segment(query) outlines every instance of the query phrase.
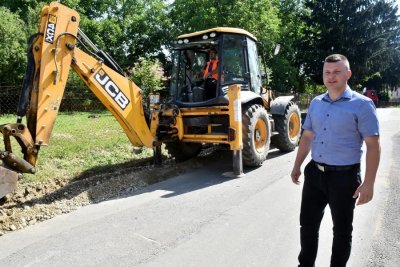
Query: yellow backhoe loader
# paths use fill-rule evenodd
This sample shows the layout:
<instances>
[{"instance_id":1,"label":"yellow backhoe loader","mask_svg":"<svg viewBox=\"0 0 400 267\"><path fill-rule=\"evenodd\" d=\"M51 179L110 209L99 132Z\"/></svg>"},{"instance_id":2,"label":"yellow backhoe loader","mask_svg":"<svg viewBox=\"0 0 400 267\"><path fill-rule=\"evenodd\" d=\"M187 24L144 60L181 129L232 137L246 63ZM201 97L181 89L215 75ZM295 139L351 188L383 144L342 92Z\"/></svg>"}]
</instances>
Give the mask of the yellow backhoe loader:
<instances>
[{"instance_id":1,"label":"yellow backhoe loader","mask_svg":"<svg viewBox=\"0 0 400 267\"><path fill-rule=\"evenodd\" d=\"M154 148L156 159L160 159L161 144L165 142L167 150L179 161L194 157L199 153L204 144L219 144L228 146L233 152L233 174L238 175L243 174L243 164L247 166L258 166L266 159L271 143L282 151L291 151L295 149L300 136L300 114L299 109L292 100L294 96L287 96L274 98L271 90L263 87L260 62L257 50L257 39L250 33L242 29L221 27L178 36L173 52L173 66L170 90L170 99L162 104L157 101L153 101L147 113L143 104L143 95L141 89L127 78L116 62L106 53L98 49L79 28L80 17L77 12L57 2L53 2L41 10L38 33L31 37L28 55L28 61L17 112L17 122L0 125L0 129L4 142L4 151L0 146L0 198L14 190L20 173L35 173L35 167L41 146L47 146L62 100L69 72L71 67L88 87L117 120L134 146ZM15 138L22 149L23 159L13 153L11 137ZM217 54L218 62L207 70L203 68L208 64L211 49ZM21 122L26 116L26 125ZM213 75L203 75L206 71ZM157 96L150 96L152 100Z\"/></svg>"}]
</instances>

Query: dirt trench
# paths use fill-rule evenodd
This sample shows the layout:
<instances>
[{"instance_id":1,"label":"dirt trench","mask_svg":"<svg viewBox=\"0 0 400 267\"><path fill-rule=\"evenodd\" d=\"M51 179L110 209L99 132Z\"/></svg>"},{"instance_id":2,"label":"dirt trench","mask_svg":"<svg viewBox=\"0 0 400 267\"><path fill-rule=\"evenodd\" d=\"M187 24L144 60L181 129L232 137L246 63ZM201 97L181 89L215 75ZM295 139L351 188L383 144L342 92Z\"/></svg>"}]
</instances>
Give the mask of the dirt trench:
<instances>
[{"instance_id":1,"label":"dirt trench","mask_svg":"<svg viewBox=\"0 0 400 267\"><path fill-rule=\"evenodd\" d=\"M0 202L0 236L4 235L10 232L19 230L52 218L59 215L71 212L83 206L108 200L131 194L136 191L150 185L204 166L222 156L221 153L216 153L217 149L213 148L204 151L197 157L187 161L178 163L171 159L165 159L161 167L153 164L152 158L144 159L129 163L123 166L111 167L108 171L94 174L84 174L78 177L71 179L50 179L44 183L24 184L19 183L15 191Z\"/></svg>"}]
</instances>

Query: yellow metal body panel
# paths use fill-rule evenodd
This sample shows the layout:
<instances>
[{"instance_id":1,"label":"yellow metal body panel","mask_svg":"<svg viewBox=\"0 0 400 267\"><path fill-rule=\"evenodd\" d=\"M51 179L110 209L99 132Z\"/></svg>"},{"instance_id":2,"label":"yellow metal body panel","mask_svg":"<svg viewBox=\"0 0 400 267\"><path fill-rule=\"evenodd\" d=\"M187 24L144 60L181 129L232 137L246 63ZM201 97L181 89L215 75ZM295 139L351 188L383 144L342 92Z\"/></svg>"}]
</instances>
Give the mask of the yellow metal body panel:
<instances>
[{"instance_id":1,"label":"yellow metal body panel","mask_svg":"<svg viewBox=\"0 0 400 267\"><path fill-rule=\"evenodd\" d=\"M180 110L183 116L193 116L212 115L225 115L223 114L229 115L229 108L226 106L215 106L213 107L208 107L188 108L181 108Z\"/></svg>"},{"instance_id":2,"label":"yellow metal body panel","mask_svg":"<svg viewBox=\"0 0 400 267\"><path fill-rule=\"evenodd\" d=\"M236 134L236 138L229 143L230 145L231 150L241 150L243 149L242 126L242 113L240 95L241 90L239 85L231 85L233 86L229 86L228 90L229 104L229 110L230 128L234 129Z\"/></svg>"},{"instance_id":3,"label":"yellow metal body panel","mask_svg":"<svg viewBox=\"0 0 400 267\"><path fill-rule=\"evenodd\" d=\"M184 140L184 125L183 120L182 111L181 109L177 117L176 118L176 125L175 125L178 130L178 139L180 140Z\"/></svg>"},{"instance_id":4,"label":"yellow metal body panel","mask_svg":"<svg viewBox=\"0 0 400 267\"><path fill-rule=\"evenodd\" d=\"M257 38L252 34L245 30L239 28L225 27L215 27L217 28L206 29L208 30L199 31L191 33L181 35L177 37L177 39L188 38L196 36L202 35L213 32L228 33L234 33L238 34L245 35L257 41Z\"/></svg>"},{"instance_id":5,"label":"yellow metal body panel","mask_svg":"<svg viewBox=\"0 0 400 267\"><path fill-rule=\"evenodd\" d=\"M178 139L185 142L214 143L229 144L231 150L241 150L243 146L242 133L241 109L240 92L240 86L236 85L233 85L228 88L229 106L200 107L194 108L181 108L179 113L175 118L175 126L178 130ZM212 126L219 126L215 124L208 124L208 132L205 134L191 134L185 133L185 126L182 120L186 117L203 116L211 116L215 115L219 116L224 115L229 116L229 128L235 132L235 140L229 140L228 134L223 134L213 133L211 130ZM169 110L162 115L167 116L172 116Z\"/></svg>"},{"instance_id":6,"label":"yellow metal body panel","mask_svg":"<svg viewBox=\"0 0 400 267\"><path fill-rule=\"evenodd\" d=\"M38 87L37 104L38 108L36 116L37 118L35 140L36 145L47 145L49 140L64 92L70 68L70 63L72 59L72 53L65 48L67 42L74 45L76 41L74 36L77 36L79 21L79 14L75 11L64 6L56 2L52 2L49 6L42 9L40 31L44 35L40 39L41 47L34 48L35 53L36 65L40 65L40 76L38 81ZM70 34L62 34L66 32Z\"/></svg>"},{"instance_id":7,"label":"yellow metal body panel","mask_svg":"<svg viewBox=\"0 0 400 267\"><path fill-rule=\"evenodd\" d=\"M103 104L114 116L123 128L126 134L133 145L139 146L154 147L156 141L151 132L149 127L146 122L143 107L142 90L134 83L103 64L96 59L77 48L74 48L74 59L72 67L78 74L90 89Z\"/></svg>"},{"instance_id":8,"label":"yellow metal body panel","mask_svg":"<svg viewBox=\"0 0 400 267\"><path fill-rule=\"evenodd\" d=\"M212 143L229 144L228 137L227 135L219 134L185 134L183 137L183 141L191 142L204 143Z\"/></svg>"},{"instance_id":9,"label":"yellow metal body panel","mask_svg":"<svg viewBox=\"0 0 400 267\"><path fill-rule=\"evenodd\" d=\"M157 132L157 128L159 124L159 114L160 114L158 110L153 110L151 114L151 124L150 129L152 136L156 136Z\"/></svg>"},{"instance_id":10,"label":"yellow metal body panel","mask_svg":"<svg viewBox=\"0 0 400 267\"><path fill-rule=\"evenodd\" d=\"M133 145L152 147L156 144L155 140L146 122L143 107L141 90L133 82L106 66L98 59L84 52L75 46L79 22L79 13L56 2L52 2L49 6L42 8L39 30L44 35L38 38L34 45L34 55L40 76L37 82L37 95L31 99L31 108L29 112L37 115L31 119L33 127L28 127L33 133L35 145L47 145L59 110L71 65L90 89L115 117L122 127ZM66 48L68 43L70 49Z\"/></svg>"}]
</instances>

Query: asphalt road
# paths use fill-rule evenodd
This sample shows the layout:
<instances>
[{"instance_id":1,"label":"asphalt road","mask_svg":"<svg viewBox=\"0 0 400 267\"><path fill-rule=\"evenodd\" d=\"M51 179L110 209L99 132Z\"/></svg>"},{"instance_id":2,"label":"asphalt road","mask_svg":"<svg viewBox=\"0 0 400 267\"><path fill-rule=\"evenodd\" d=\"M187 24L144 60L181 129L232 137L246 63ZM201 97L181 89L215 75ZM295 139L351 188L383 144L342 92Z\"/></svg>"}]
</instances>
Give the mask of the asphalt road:
<instances>
[{"instance_id":1,"label":"asphalt road","mask_svg":"<svg viewBox=\"0 0 400 267\"><path fill-rule=\"evenodd\" d=\"M231 163L229 159L148 187L131 196L84 207L76 211L10 234L0 237L0 266L227 266L266 266L277 267L296 266L299 247L299 227L298 223L301 187L291 183L290 173L296 152L282 154L276 151L271 151L269 158L260 168L245 170L245 176L237 179L230 179ZM400 259L399 253L400 242L400 200L398 196L400 171L400 108L378 109L381 127L382 158L375 189L375 197L371 203L356 208L355 213L352 256L348 266L398 266ZM329 266L330 249L332 236L330 214L327 210L321 228L320 247L316 266Z\"/></svg>"}]
</instances>

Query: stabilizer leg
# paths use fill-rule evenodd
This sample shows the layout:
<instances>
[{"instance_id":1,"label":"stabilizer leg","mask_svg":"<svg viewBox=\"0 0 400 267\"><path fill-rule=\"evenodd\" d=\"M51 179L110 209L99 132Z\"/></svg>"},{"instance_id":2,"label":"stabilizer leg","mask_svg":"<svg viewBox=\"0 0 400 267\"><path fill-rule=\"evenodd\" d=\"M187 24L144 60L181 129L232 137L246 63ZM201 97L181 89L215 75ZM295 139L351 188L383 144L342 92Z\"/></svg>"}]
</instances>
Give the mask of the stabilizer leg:
<instances>
[{"instance_id":1,"label":"stabilizer leg","mask_svg":"<svg viewBox=\"0 0 400 267\"><path fill-rule=\"evenodd\" d=\"M242 154L242 150L233 150L233 171L234 175L238 176L242 176L243 175L243 171Z\"/></svg>"},{"instance_id":2,"label":"stabilizer leg","mask_svg":"<svg viewBox=\"0 0 400 267\"><path fill-rule=\"evenodd\" d=\"M153 147L153 154L154 162L155 166L161 166L162 164L162 160L161 145L160 145Z\"/></svg>"}]
</instances>

